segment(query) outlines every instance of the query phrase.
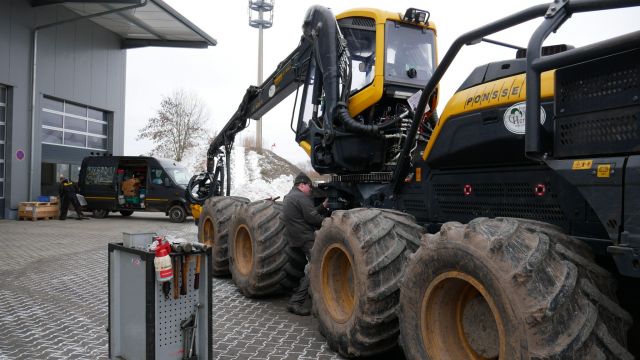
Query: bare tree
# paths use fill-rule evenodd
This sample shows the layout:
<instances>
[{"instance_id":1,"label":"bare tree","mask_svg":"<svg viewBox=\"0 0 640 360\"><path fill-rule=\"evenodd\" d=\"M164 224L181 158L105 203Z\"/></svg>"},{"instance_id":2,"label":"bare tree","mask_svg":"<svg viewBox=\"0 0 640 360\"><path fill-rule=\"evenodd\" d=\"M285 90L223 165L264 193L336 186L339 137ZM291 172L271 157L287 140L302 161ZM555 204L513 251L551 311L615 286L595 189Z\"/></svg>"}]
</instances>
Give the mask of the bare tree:
<instances>
[{"instance_id":1,"label":"bare tree","mask_svg":"<svg viewBox=\"0 0 640 360\"><path fill-rule=\"evenodd\" d=\"M145 127L138 132L137 139L150 139L156 146L151 150L151 154L173 159L181 162L186 152L198 145L198 141L206 135L205 127L208 117L205 105L195 94L187 93L180 89L175 91L169 96L163 96L160 107L155 117L150 118Z\"/></svg>"}]
</instances>

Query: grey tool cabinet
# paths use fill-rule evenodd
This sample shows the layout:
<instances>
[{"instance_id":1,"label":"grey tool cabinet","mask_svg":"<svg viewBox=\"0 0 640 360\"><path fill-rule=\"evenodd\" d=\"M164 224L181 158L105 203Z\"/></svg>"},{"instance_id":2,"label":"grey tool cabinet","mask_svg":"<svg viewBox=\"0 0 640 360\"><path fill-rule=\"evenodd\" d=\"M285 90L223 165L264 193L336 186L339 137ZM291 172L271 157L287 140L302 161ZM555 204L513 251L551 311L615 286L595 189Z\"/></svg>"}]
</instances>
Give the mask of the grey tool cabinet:
<instances>
[{"instance_id":1,"label":"grey tool cabinet","mask_svg":"<svg viewBox=\"0 0 640 360\"><path fill-rule=\"evenodd\" d=\"M183 334L179 325L194 313L195 305L199 303L194 352L192 359L212 359L212 350L211 330L212 326L211 305L212 294L210 265L211 249L190 254L187 281L188 293L174 300L173 291L174 282L170 280L171 286L169 298L165 298L161 284L156 279L153 261L155 253L126 247L119 243L109 243L108 248L108 305L109 359L141 360L145 359L172 360L183 359ZM196 256L200 257L199 289L194 289L196 266ZM171 253L172 261L180 257L184 261L184 255ZM178 282L181 287L182 276L178 275Z\"/></svg>"}]
</instances>

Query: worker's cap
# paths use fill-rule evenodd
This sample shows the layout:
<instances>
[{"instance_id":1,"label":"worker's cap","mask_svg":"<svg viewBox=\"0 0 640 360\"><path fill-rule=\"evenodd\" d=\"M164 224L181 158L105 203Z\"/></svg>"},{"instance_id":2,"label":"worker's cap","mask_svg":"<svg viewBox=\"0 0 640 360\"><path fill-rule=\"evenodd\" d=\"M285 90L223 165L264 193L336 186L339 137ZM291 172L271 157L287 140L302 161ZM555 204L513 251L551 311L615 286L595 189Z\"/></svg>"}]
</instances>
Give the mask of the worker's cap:
<instances>
[{"instance_id":1,"label":"worker's cap","mask_svg":"<svg viewBox=\"0 0 640 360\"><path fill-rule=\"evenodd\" d=\"M313 184L311 180L307 175L303 173L300 173L295 177L294 181L294 185L297 185L303 183L308 184L312 186Z\"/></svg>"}]
</instances>

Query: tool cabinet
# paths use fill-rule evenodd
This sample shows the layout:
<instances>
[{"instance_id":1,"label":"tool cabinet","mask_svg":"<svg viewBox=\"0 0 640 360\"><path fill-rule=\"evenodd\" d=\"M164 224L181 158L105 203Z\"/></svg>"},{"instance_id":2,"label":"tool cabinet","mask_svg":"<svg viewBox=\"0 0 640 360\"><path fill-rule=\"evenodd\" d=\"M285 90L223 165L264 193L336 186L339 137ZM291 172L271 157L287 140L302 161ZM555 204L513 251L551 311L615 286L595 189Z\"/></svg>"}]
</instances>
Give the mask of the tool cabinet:
<instances>
[{"instance_id":1,"label":"tool cabinet","mask_svg":"<svg viewBox=\"0 0 640 360\"><path fill-rule=\"evenodd\" d=\"M196 356L190 359L212 359L211 320L211 273L209 268L211 253L210 247L205 251L194 251L190 256L187 279L187 293L174 300L173 291L174 282L170 280L171 288L168 299L164 295L161 283L157 281L153 263L155 253L126 247L119 243L109 243L108 248L108 300L109 306L108 321L109 343L109 358L130 360L145 359L172 360L183 359L183 334L180 327L181 322L189 318L194 311L196 303L200 304L197 317L196 337L194 350ZM199 289L194 289L196 266L196 256L200 257ZM172 260L184 260L186 255L171 253ZM178 276L178 283L181 287L182 276Z\"/></svg>"}]
</instances>

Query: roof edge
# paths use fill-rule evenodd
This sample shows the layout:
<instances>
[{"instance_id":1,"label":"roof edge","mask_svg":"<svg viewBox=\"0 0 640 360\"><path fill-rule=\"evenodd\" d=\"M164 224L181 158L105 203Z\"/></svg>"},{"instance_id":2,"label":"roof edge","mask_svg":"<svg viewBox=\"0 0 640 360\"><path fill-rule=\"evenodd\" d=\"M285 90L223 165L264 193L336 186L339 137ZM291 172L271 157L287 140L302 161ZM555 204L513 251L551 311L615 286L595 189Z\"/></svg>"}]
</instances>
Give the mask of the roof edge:
<instances>
[{"instance_id":1,"label":"roof edge","mask_svg":"<svg viewBox=\"0 0 640 360\"><path fill-rule=\"evenodd\" d=\"M209 46L217 46L217 40L216 40L198 27L167 4L161 0L149 0L165 11L179 21L206 40Z\"/></svg>"}]
</instances>

